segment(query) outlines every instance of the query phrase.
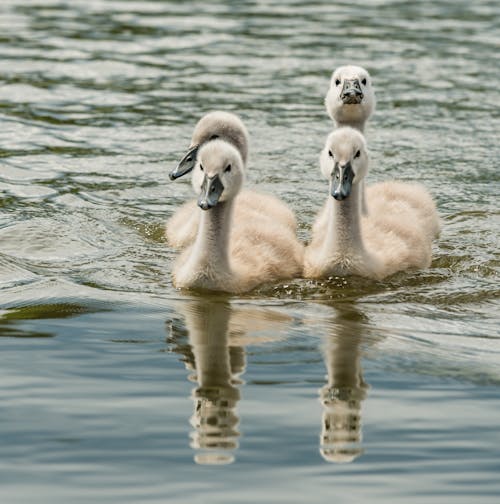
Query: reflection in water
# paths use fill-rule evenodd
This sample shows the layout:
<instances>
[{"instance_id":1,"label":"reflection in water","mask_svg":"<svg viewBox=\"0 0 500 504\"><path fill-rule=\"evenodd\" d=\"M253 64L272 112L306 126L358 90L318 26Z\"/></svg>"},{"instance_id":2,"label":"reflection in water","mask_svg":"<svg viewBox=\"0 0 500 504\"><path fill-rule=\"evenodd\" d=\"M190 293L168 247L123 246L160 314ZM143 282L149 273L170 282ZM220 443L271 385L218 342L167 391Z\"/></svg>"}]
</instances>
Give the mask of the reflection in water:
<instances>
[{"instance_id":1,"label":"reflection in water","mask_svg":"<svg viewBox=\"0 0 500 504\"><path fill-rule=\"evenodd\" d=\"M338 315L332 325L332 332L327 337L323 350L325 362L328 373L328 382L320 391L320 399L323 406L322 423L322 430L320 440L320 452L324 459L330 462L344 463L352 461L364 452L361 446L362 433L361 428L361 404L366 395L368 385L364 382L362 374L360 349L366 329L362 314L351 305L346 309L345 307L338 311Z\"/></svg>"},{"instance_id":2,"label":"reflection in water","mask_svg":"<svg viewBox=\"0 0 500 504\"><path fill-rule=\"evenodd\" d=\"M244 345L252 343L261 343L275 339L285 323L292 319L288 316L270 310L234 308L225 300L200 298L183 304L180 310L184 316L189 345L182 345L183 328L174 322L171 327L170 342L174 344L175 351L183 354L187 368L195 372L189 377L199 385L192 392L194 411L190 421L194 429L191 434L191 447L198 451L195 456L195 462L202 464L227 464L234 461L233 451L238 448L239 426L239 417L236 409L241 396L239 386L242 382L239 377L245 370L245 356ZM248 334L257 332L261 334Z\"/></svg>"},{"instance_id":3,"label":"reflection in water","mask_svg":"<svg viewBox=\"0 0 500 504\"><path fill-rule=\"evenodd\" d=\"M196 370L196 378L199 386L193 390L194 412L191 418L193 429L191 446L195 449L205 449L232 450L238 447L237 439L240 435L237 428L239 420L235 409L240 398L237 377L244 371L245 361L243 347L228 347L228 323L230 315L230 305L226 303L201 302L185 317ZM198 463L228 463L233 461L233 457L227 454L209 452L204 454L197 454L195 458Z\"/></svg>"},{"instance_id":4,"label":"reflection in water","mask_svg":"<svg viewBox=\"0 0 500 504\"><path fill-rule=\"evenodd\" d=\"M188 334L189 344L188 348L176 347L186 356L186 366L196 372L189 378L198 383L198 387L193 389L192 396L194 403L194 411L190 421L193 428L191 446L195 449L204 451L195 454L195 461L204 464L231 463L234 459L231 451L237 448L239 433L238 428L239 420L236 409L240 396L238 376L244 371L245 359L243 348L239 346L229 346L228 333L231 308L229 302L200 299L181 306Z\"/></svg>"}]
</instances>

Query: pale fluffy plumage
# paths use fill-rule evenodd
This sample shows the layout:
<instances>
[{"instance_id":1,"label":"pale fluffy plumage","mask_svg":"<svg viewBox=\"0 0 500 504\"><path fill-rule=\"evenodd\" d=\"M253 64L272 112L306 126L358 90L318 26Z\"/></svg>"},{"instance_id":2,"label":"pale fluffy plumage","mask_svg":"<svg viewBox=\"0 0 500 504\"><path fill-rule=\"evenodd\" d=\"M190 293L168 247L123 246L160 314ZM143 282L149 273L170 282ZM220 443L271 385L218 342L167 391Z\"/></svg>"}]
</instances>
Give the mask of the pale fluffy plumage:
<instances>
[{"instance_id":1,"label":"pale fluffy plumage","mask_svg":"<svg viewBox=\"0 0 500 504\"><path fill-rule=\"evenodd\" d=\"M325 104L328 114L337 126L350 126L363 132L365 124L375 110L376 101L370 75L363 67L352 65L345 65L337 68L333 73L330 81L330 85L325 100ZM359 88L362 93L362 97L358 103L344 103L351 100L342 99L342 93L344 86L346 80L357 80L359 83Z\"/></svg>"},{"instance_id":2,"label":"pale fluffy plumage","mask_svg":"<svg viewBox=\"0 0 500 504\"><path fill-rule=\"evenodd\" d=\"M438 236L440 232L440 222L437 216L435 203L427 190L420 183L412 183L397 181L386 181L384 182L376 183L366 188L365 196L367 203L374 212L374 218L386 212L390 211L389 205L391 205L394 211L398 211L398 205L402 205L404 208L411 207L417 216L429 238L432 240ZM327 230L330 208L328 199L319 212L312 228L312 236L324 236ZM367 220L367 216L363 214L363 221Z\"/></svg>"},{"instance_id":3,"label":"pale fluffy plumage","mask_svg":"<svg viewBox=\"0 0 500 504\"><path fill-rule=\"evenodd\" d=\"M228 112L216 111L207 114L200 119L193 132L190 148L210 142L215 138L223 140L234 146L241 155L244 167L246 165L248 154L248 134L244 125L238 116ZM265 218L271 221L275 221L289 228L295 234L297 226L294 214L287 206L274 196L254 191L242 190L237 196L235 202L235 218L239 220L246 218ZM175 248L183 248L193 243L197 233L200 215L198 211L196 201L188 201L167 221L165 233L169 245Z\"/></svg>"},{"instance_id":4,"label":"pale fluffy plumage","mask_svg":"<svg viewBox=\"0 0 500 504\"><path fill-rule=\"evenodd\" d=\"M439 221L434 202L424 187L418 184L409 184L401 182L387 182L375 185L367 190L370 213L366 217L361 214L361 183L368 170L368 154L363 136L353 128L344 127L336 130L329 136L320 158L322 173L333 183L332 175L335 161L342 166L350 162L354 173L351 192L345 199L338 201L330 195L313 228L313 235L310 245L306 248L304 271L305 277L316 278L352 274L377 279L386 277L396 272L410 268L427 268L431 262L431 241L439 232ZM329 150L334 157L328 156ZM354 157L359 150L359 157Z\"/></svg>"},{"instance_id":5,"label":"pale fluffy plumage","mask_svg":"<svg viewBox=\"0 0 500 504\"><path fill-rule=\"evenodd\" d=\"M193 186L202 201L204 184L218 177L223 188L220 198L214 206L206 210L197 209L200 218L195 242L181 254L174 269L174 286L181 288L205 289L237 293L249 291L262 284L295 277L301 275L303 259L303 247L290 227L261 215L257 212L239 213L233 210L236 205L236 196L239 192L243 183L244 171L243 162L239 153L232 145L221 140L214 140L200 148L198 161L192 175Z\"/></svg>"},{"instance_id":6,"label":"pale fluffy plumage","mask_svg":"<svg viewBox=\"0 0 500 504\"><path fill-rule=\"evenodd\" d=\"M362 67L354 65L346 65L337 68L332 74L328 91L325 100L325 105L329 115L337 127L346 126L352 127L364 133L365 125L375 110L376 102L375 94L370 74ZM364 180L361 185L363 194L362 197L362 214L368 214L368 205L364 187ZM353 85L350 90L355 99L349 96L349 92L344 93L346 82L351 82Z\"/></svg>"},{"instance_id":7,"label":"pale fluffy plumage","mask_svg":"<svg viewBox=\"0 0 500 504\"><path fill-rule=\"evenodd\" d=\"M247 164L248 154L248 133L246 128L241 120L237 115L230 112L222 111L213 111L204 115L198 122L193 131L190 148L198 145L200 146L207 142L217 138L224 140L232 144L239 152L244 163Z\"/></svg>"},{"instance_id":8,"label":"pale fluffy plumage","mask_svg":"<svg viewBox=\"0 0 500 504\"><path fill-rule=\"evenodd\" d=\"M379 215L386 210L388 205L391 203L396 211L398 204L411 207L417 216L420 223L428 238L432 240L438 236L440 232L440 221L437 214L435 203L426 188L422 185L418 183L412 183L397 181L386 181L371 185L366 189L366 193L368 204L375 214Z\"/></svg>"},{"instance_id":9,"label":"pale fluffy plumage","mask_svg":"<svg viewBox=\"0 0 500 504\"><path fill-rule=\"evenodd\" d=\"M236 221L255 218L258 219L263 219L270 222L278 222L282 225L288 227L292 233L296 233L297 225L295 216L290 208L275 196L251 190L247 190L243 189L235 198L234 212ZM166 236L168 244L175 248L184 248L193 242L196 236L199 224L200 214L195 200L190 200L181 206L167 222L166 227Z\"/></svg>"}]
</instances>

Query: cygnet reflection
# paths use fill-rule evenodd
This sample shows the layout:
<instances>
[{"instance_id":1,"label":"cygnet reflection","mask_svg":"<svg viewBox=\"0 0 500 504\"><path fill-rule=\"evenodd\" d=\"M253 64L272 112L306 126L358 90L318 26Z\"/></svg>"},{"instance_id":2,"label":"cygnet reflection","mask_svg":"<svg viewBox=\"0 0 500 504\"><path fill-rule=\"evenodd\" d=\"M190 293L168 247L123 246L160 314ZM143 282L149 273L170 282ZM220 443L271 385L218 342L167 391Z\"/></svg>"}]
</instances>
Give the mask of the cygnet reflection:
<instances>
[{"instance_id":1,"label":"cygnet reflection","mask_svg":"<svg viewBox=\"0 0 500 504\"><path fill-rule=\"evenodd\" d=\"M257 344L278 339L283 333L287 323L291 321L291 317L271 310L258 308L233 308L227 300L198 298L179 305L179 312L183 315L188 338L188 345L183 344L182 337L185 333L176 322L172 324L169 341L175 345L175 351L183 354L187 369L194 371L189 379L198 383L191 395L194 405L194 409L190 421L192 428L190 446L195 450L194 461L200 464L228 464L234 461L241 433L239 427L240 421L237 409L241 396L240 385L244 382L239 378L245 370L246 361L244 345L249 344Z\"/></svg>"},{"instance_id":2,"label":"cygnet reflection","mask_svg":"<svg viewBox=\"0 0 500 504\"><path fill-rule=\"evenodd\" d=\"M366 324L362 314L352 305L337 309L337 315L331 325L331 333L327 335L322 349L328 374L327 384L320 389L320 399L323 406L322 421L322 428L320 438L320 453L327 462L345 463L351 462L363 453L362 443L362 416L361 407L366 395L368 387L363 378L361 363L361 351L366 333Z\"/></svg>"}]
</instances>

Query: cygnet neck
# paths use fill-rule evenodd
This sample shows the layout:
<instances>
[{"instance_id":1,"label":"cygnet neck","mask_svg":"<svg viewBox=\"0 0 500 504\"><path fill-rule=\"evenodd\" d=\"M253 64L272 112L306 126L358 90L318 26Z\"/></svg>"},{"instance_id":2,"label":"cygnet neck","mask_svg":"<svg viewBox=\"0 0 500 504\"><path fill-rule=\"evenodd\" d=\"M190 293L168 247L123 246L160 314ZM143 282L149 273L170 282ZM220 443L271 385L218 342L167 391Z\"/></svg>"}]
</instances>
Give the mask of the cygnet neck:
<instances>
[{"instance_id":1,"label":"cygnet neck","mask_svg":"<svg viewBox=\"0 0 500 504\"><path fill-rule=\"evenodd\" d=\"M222 274L230 271L229 256L228 248L233 206L233 200L216 203L214 207L208 210L200 210L201 214L197 236L194 244L192 256L198 267L207 267Z\"/></svg>"},{"instance_id":2,"label":"cygnet neck","mask_svg":"<svg viewBox=\"0 0 500 504\"><path fill-rule=\"evenodd\" d=\"M338 201L331 197L328 199L329 211L331 215L329 220L326 238L324 242L324 246L328 255L343 256L357 255L364 252L364 248L361 233L361 217L362 185L359 183L353 185L349 196L345 200Z\"/></svg>"},{"instance_id":3,"label":"cygnet neck","mask_svg":"<svg viewBox=\"0 0 500 504\"><path fill-rule=\"evenodd\" d=\"M343 121L335 120L336 128L346 127L350 127L355 129L364 134L364 131L366 123L366 119L358 121L356 121L351 120Z\"/></svg>"},{"instance_id":4,"label":"cygnet neck","mask_svg":"<svg viewBox=\"0 0 500 504\"><path fill-rule=\"evenodd\" d=\"M229 306L211 304L204 306L198 311L191 315L188 326L189 334L189 339L194 357L198 383L202 388L211 387L217 387L228 388L231 380L231 372L228 341L229 320L231 312Z\"/></svg>"}]
</instances>

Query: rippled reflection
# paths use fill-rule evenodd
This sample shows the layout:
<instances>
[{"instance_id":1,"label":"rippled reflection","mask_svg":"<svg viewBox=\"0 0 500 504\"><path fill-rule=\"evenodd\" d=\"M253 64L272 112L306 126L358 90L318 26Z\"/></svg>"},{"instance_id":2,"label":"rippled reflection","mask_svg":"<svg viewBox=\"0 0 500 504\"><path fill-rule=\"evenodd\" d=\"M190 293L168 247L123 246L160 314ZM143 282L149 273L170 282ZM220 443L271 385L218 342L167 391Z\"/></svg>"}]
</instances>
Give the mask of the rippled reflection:
<instances>
[{"instance_id":1,"label":"rippled reflection","mask_svg":"<svg viewBox=\"0 0 500 504\"><path fill-rule=\"evenodd\" d=\"M362 437L362 414L361 410L362 402L366 396L368 386L363 378L361 362L361 348L366 331L366 322L362 314L352 305L340 309L331 325L331 333L326 336L322 351L328 375L328 381L320 390L320 399L323 406L322 421L322 428L320 438L320 452L324 459L330 462L344 463L353 461L363 453L363 449L361 445Z\"/></svg>"},{"instance_id":2,"label":"rippled reflection","mask_svg":"<svg viewBox=\"0 0 500 504\"><path fill-rule=\"evenodd\" d=\"M183 316L189 344L183 344L183 337L186 333L182 325L174 321L170 328L169 342L174 344L174 350L183 355L186 368L193 371L189 379L198 383L192 391L194 410L190 420L193 430L191 434L191 447L197 451L194 458L198 464L228 464L234 461L234 452L239 446L238 439L240 435L239 425L240 421L237 408L241 396L240 385L244 382L239 378L245 371L246 360L244 346L253 343L264 343L275 339L280 335L285 322L291 321L291 317L267 309L251 308L233 308L227 300L198 298L182 305L178 310Z\"/></svg>"}]
</instances>

